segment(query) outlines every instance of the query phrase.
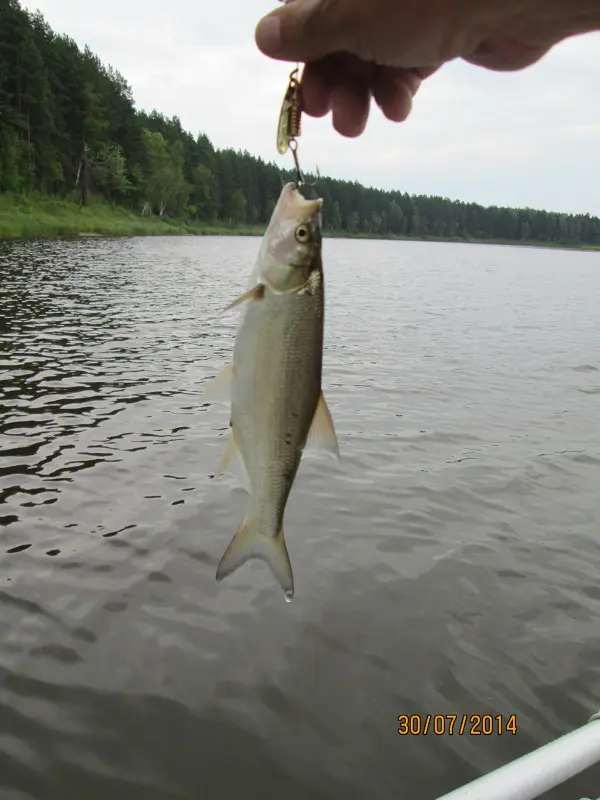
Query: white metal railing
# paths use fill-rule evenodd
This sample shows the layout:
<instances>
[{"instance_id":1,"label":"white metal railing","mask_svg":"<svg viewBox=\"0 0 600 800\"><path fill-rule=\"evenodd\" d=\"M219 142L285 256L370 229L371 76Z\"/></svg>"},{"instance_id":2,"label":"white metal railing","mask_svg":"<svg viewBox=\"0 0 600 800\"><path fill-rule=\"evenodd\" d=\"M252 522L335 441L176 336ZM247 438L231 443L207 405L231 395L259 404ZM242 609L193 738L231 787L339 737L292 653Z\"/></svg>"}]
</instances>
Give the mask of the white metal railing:
<instances>
[{"instance_id":1,"label":"white metal railing","mask_svg":"<svg viewBox=\"0 0 600 800\"><path fill-rule=\"evenodd\" d=\"M487 774L466 785L440 797L438 800L532 800L600 761L600 711L591 717L588 723L550 743Z\"/></svg>"}]
</instances>

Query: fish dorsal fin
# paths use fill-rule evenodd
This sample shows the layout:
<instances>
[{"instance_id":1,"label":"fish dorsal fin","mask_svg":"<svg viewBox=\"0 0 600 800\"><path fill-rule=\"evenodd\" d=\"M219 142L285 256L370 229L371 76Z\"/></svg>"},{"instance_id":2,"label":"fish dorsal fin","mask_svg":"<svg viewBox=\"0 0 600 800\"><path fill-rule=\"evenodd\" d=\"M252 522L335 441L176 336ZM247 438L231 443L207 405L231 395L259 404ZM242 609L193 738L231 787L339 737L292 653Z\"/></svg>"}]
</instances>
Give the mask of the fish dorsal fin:
<instances>
[{"instance_id":1,"label":"fish dorsal fin","mask_svg":"<svg viewBox=\"0 0 600 800\"><path fill-rule=\"evenodd\" d=\"M259 300L264 296L265 287L263 283L259 283L248 291L237 298L224 309L223 312L224 313L238 306L250 301Z\"/></svg>"},{"instance_id":2,"label":"fish dorsal fin","mask_svg":"<svg viewBox=\"0 0 600 800\"><path fill-rule=\"evenodd\" d=\"M328 408L326 401L322 392L321 392L315 413L305 446L303 451L314 452L325 452L339 459L339 447L331 415Z\"/></svg>"},{"instance_id":3,"label":"fish dorsal fin","mask_svg":"<svg viewBox=\"0 0 600 800\"><path fill-rule=\"evenodd\" d=\"M238 447L233 427L231 427L229 439L225 449L220 460L220 466L221 472L228 472L237 478L245 490L250 494L250 484L247 470Z\"/></svg>"},{"instance_id":4,"label":"fish dorsal fin","mask_svg":"<svg viewBox=\"0 0 600 800\"><path fill-rule=\"evenodd\" d=\"M226 367L217 375L208 381L205 387L202 395L204 399L214 401L227 401L230 399L231 381L235 373L235 368L232 363Z\"/></svg>"}]
</instances>

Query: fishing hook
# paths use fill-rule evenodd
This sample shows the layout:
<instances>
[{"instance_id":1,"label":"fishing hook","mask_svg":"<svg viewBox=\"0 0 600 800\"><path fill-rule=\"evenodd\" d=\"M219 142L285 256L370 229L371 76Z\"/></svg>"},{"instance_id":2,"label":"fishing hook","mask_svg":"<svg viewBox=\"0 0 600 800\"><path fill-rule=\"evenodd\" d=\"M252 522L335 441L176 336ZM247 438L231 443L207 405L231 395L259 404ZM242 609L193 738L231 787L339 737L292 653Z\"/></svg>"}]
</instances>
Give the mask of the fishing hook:
<instances>
[{"instance_id":1,"label":"fishing hook","mask_svg":"<svg viewBox=\"0 0 600 800\"><path fill-rule=\"evenodd\" d=\"M298 154L297 150L298 146L297 140L294 138L289 141L289 149L291 150L293 158L296 171L296 182L297 188L305 183L304 179L299 162Z\"/></svg>"}]
</instances>

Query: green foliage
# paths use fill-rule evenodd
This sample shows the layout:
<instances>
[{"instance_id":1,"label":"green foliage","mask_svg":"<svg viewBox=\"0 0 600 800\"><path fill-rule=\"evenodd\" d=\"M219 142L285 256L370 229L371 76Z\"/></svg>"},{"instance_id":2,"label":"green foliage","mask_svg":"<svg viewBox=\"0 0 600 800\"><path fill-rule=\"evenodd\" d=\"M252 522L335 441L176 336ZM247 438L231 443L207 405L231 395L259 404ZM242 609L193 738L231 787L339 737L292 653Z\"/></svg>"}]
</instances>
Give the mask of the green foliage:
<instances>
[{"instance_id":1,"label":"green foliage","mask_svg":"<svg viewBox=\"0 0 600 800\"><path fill-rule=\"evenodd\" d=\"M41 14L24 11L17 0L0 0L0 193L10 194L14 219L26 216L14 197L34 193L86 202L92 206L120 205L138 214L128 219L131 226L170 225L182 230L259 230L267 224L284 182L293 175L244 151L216 150L205 134L194 135L183 129L180 119L136 110L131 90L122 74L101 62L86 46L82 51L69 36L55 34ZM600 246L600 219L587 215L568 215L530 209L489 208L433 196L411 196L403 192L367 188L355 182L319 178L316 188L324 201L323 220L326 231L338 235L516 242L562 246ZM73 232L73 203L39 221L45 231L65 215L71 220L66 227ZM6 216L0 223L0 235L8 236ZM23 230L30 231L34 228L30 214ZM116 219L102 218L110 230ZM89 224L84 214L77 224Z\"/></svg>"},{"instance_id":2,"label":"green foliage","mask_svg":"<svg viewBox=\"0 0 600 800\"><path fill-rule=\"evenodd\" d=\"M146 160L144 174L145 198L151 209L162 217L166 210L174 215L181 214L185 208L189 194L189 186L184 179L184 159L183 152L184 146L182 141L176 140L170 144L161 133L144 130L144 139L146 154Z\"/></svg>"},{"instance_id":3,"label":"green foliage","mask_svg":"<svg viewBox=\"0 0 600 800\"><path fill-rule=\"evenodd\" d=\"M5 192L18 192L21 183L19 169L21 158L21 140L16 130L9 127L2 127L0 130L0 191Z\"/></svg>"},{"instance_id":4,"label":"green foliage","mask_svg":"<svg viewBox=\"0 0 600 800\"><path fill-rule=\"evenodd\" d=\"M95 157L90 160L90 166L93 186L109 200L123 200L131 186L127 173L127 164L120 145L114 143L110 143L103 146Z\"/></svg>"}]
</instances>

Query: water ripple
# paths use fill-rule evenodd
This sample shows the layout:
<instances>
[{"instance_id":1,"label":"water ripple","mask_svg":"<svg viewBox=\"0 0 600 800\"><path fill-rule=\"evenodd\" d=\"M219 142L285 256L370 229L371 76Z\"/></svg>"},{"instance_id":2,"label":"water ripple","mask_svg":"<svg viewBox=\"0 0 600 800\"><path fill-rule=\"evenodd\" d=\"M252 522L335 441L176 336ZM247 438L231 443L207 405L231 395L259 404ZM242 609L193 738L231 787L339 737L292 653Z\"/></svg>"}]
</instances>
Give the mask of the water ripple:
<instances>
[{"instance_id":1,"label":"water ripple","mask_svg":"<svg viewBox=\"0 0 600 800\"><path fill-rule=\"evenodd\" d=\"M80 797L157 800L204 797L284 797L288 800L433 798L581 724L600 706L598 547L600 444L598 413L600 255L531 249L438 244L326 241L327 303L324 387L343 453L340 462L306 457L287 507L286 534L296 577L297 599L287 606L263 564L251 563L225 583L215 584L215 565L243 515L246 496L230 477L213 480L228 424L227 408L202 402L202 385L230 360L236 319L219 313L244 287L259 240L185 237L0 245L0 646L0 797L10 800ZM397 736L398 714L516 714L519 733L499 737ZM597 794L600 772L596 768L548 796L552 800Z\"/></svg>"}]
</instances>

